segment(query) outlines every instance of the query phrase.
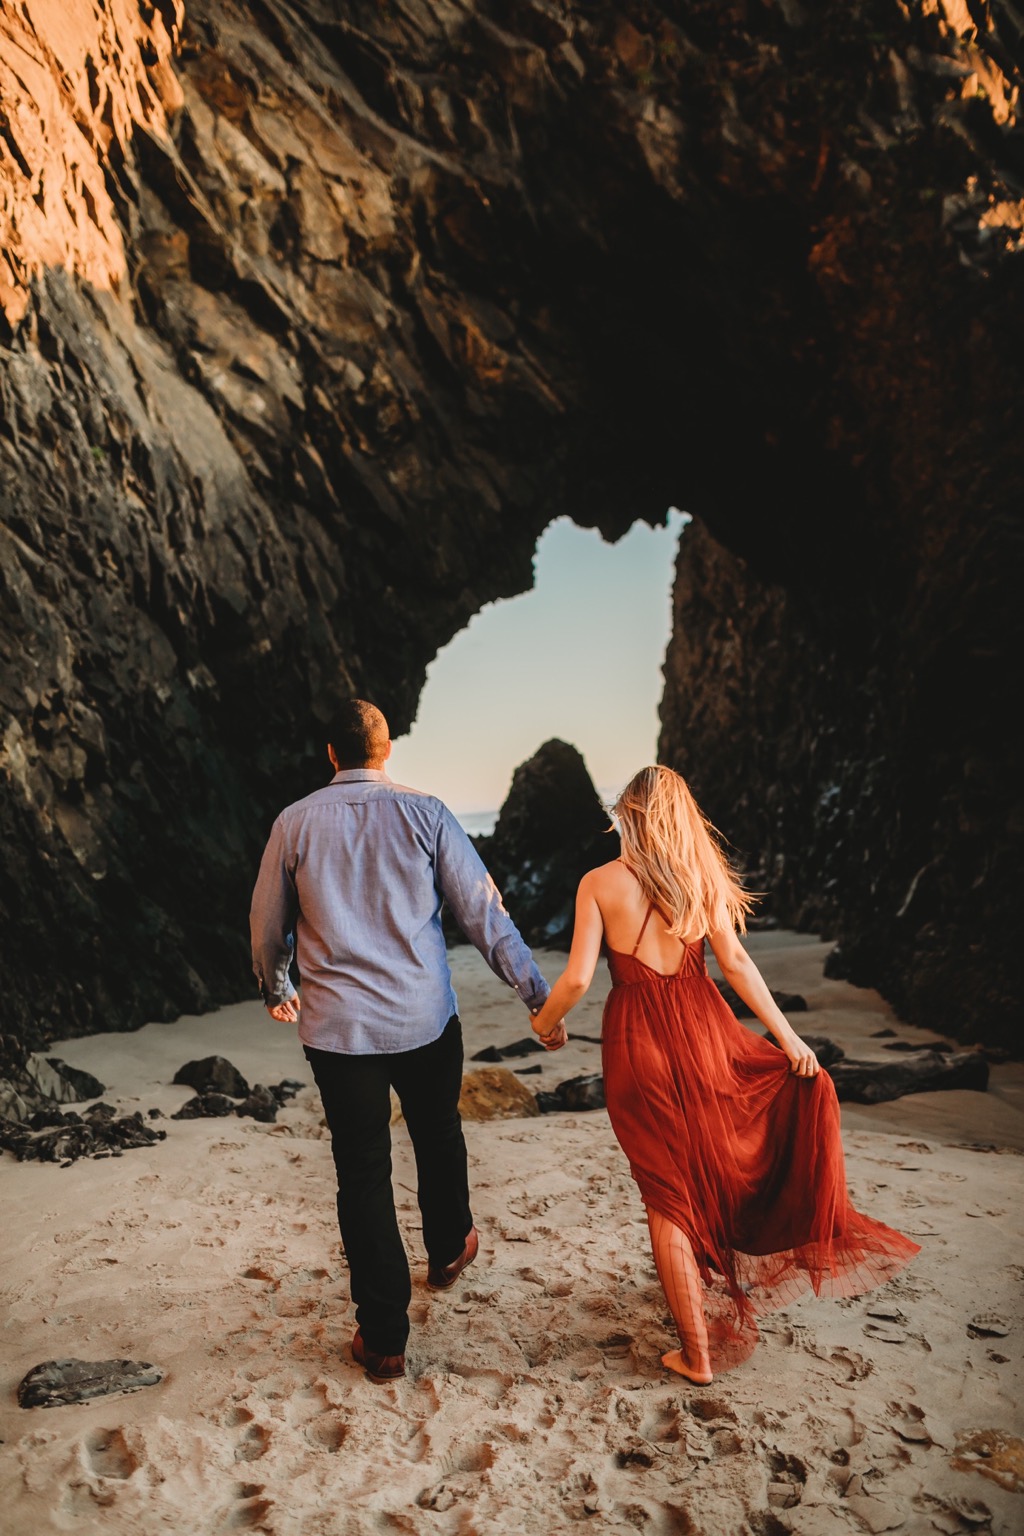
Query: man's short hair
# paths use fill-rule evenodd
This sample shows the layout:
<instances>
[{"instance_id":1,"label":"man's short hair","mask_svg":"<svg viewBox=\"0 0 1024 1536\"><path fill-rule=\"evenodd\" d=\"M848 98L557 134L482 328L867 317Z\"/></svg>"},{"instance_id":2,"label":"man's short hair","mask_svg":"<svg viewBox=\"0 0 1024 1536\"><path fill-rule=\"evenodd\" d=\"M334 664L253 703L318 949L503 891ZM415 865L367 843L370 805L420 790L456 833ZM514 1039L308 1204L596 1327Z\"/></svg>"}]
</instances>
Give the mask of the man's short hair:
<instances>
[{"instance_id":1,"label":"man's short hair","mask_svg":"<svg viewBox=\"0 0 1024 1536\"><path fill-rule=\"evenodd\" d=\"M373 704L361 699L352 699L342 704L336 712L327 740L342 767L360 767L384 757L390 737L388 724L382 712Z\"/></svg>"}]
</instances>

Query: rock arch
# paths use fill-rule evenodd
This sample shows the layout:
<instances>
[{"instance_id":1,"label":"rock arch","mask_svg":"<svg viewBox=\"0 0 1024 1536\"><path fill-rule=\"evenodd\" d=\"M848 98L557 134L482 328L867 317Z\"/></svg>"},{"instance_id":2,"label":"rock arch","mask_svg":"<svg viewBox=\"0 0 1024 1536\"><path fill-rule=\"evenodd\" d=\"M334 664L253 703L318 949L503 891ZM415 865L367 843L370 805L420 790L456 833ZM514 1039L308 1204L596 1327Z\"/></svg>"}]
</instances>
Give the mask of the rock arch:
<instances>
[{"instance_id":1,"label":"rock arch","mask_svg":"<svg viewBox=\"0 0 1024 1536\"><path fill-rule=\"evenodd\" d=\"M663 753L691 772L734 841L760 852L781 913L838 932L848 967L933 1023L1008 1035L1014 980L1003 937L1021 817L993 682L1006 653L1020 469L1020 298L1011 283L1021 223L1012 13L983 3L797 5L533 0L357 0L339 13L321 0L163 0L153 9L111 0L61 26L45 6L3 18L0 137L6 264L0 267L4 617L3 937L10 1027L31 1041L165 1016L236 996L246 973L242 917L254 859L272 807L295 793L333 699L354 688L380 699L399 729L410 720L428 661L484 602L528 587L535 538L562 511L611 534L676 502L702 521L682 545L677 632L667 663Z\"/></svg>"}]
</instances>

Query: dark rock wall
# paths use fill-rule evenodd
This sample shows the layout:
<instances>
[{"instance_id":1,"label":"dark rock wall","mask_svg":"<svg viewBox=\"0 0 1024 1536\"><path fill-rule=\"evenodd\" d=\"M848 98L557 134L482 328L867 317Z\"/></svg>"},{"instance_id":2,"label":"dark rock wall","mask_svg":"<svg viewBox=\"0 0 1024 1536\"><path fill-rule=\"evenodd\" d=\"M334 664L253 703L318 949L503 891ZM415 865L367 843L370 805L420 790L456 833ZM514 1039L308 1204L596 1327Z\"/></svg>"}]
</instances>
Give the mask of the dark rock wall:
<instances>
[{"instance_id":1,"label":"dark rock wall","mask_svg":"<svg viewBox=\"0 0 1024 1536\"><path fill-rule=\"evenodd\" d=\"M723 3L400 0L194 0L88 0L75 8L37 0L0 13L0 505L2 530L0 920L8 1028L33 1042L97 1027L122 1027L238 995L247 986L243 921L255 858L275 808L319 780L320 726L336 698L354 689L378 699L399 731L410 722L428 661L485 601L526 588L537 533L563 511L614 535L674 502L697 511L747 569L784 592L785 635L844 659L842 697L823 688L822 730L840 730L848 695L895 694L872 636L900 611L958 660L956 614L970 650L1004 655L989 602L991 574L1007 566L1007 488L1020 488L1015 422L1021 310L1010 282L1021 225L1014 88L1015 11L982 3ZM871 748L889 807L902 789L883 734L937 713L918 693L911 645L905 721L886 704ZM696 745L701 723L667 706L666 751ZM784 664L777 708L801 713ZM688 692L685 663L670 662L670 686ZM822 883L808 860L805 898Z\"/></svg>"},{"instance_id":2,"label":"dark rock wall","mask_svg":"<svg viewBox=\"0 0 1024 1536\"><path fill-rule=\"evenodd\" d=\"M762 911L839 941L826 962L827 974L878 987L911 1020L959 1037L1020 1049L1021 947L1015 930L1024 818L1017 746L1005 718L1012 661L1005 650L1016 601L1013 572L994 563L978 571L947 548L947 585L923 600L917 593L886 611L866 580L845 596L824 584L819 600L763 578L695 521L681 539L674 599L676 626L667 656L661 756L686 775L706 812L730 838L754 888L768 894ZM861 626L851 612L860 603L870 618Z\"/></svg>"},{"instance_id":3,"label":"dark rock wall","mask_svg":"<svg viewBox=\"0 0 1024 1536\"><path fill-rule=\"evenodd\" d=\"M830 461L814 492L797 488L792 505L754 487L744 518L714 496L689 504L702 515L681 541L663 707L662 757L688 774L713 819L738 846L779 917L838 938L829 972L879 987L907 1017L965 1038L1021 1047L1022 954L1015 917L1024 821L1019 747L1006 710L1021 691L1022 415L1021 179L1024 144L1014 116L1018 26L1005 9L944 6L927 17L911 13L906 53L886 49L862 78L865 95L841 139L822 137L823 158L842 153L849 194L808 200L803 260L815 307L792 321L793 350L822 363L810 435Z\"/></svg>"}]
</instances>

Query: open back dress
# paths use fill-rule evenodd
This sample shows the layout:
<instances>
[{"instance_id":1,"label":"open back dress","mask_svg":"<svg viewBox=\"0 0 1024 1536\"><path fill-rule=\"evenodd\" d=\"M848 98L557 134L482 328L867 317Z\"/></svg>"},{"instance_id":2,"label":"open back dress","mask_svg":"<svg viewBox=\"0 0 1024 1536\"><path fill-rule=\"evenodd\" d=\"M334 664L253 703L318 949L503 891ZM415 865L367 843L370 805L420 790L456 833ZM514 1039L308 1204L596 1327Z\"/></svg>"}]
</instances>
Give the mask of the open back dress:
<instances>
[{"instance_id":1,"label":"open back dress","mask_svg":"<svg viewBox=\"0 0 1024 1536\"><path fill-rule=\"evenodd\" d=\"M757 1341L756 1315L782 1308L810 1288L820 1295L852 1297L886 1283L919 1251L919 1244L853 1208L847 1194L837 1095L826 1070L809 1079L793 1074L784 1051L739 1023L707 972L703 939L683 945L679 969L666 976L639 960L636 953L655 906L650 905L632 954L606 950L613 985L603 1012L602 1050L605 1094L611 1122L645 1204L673 1223L689 1238L703 1280L712 1367L717 1373L749 1356Z\"/></svg>"}]
</instances>

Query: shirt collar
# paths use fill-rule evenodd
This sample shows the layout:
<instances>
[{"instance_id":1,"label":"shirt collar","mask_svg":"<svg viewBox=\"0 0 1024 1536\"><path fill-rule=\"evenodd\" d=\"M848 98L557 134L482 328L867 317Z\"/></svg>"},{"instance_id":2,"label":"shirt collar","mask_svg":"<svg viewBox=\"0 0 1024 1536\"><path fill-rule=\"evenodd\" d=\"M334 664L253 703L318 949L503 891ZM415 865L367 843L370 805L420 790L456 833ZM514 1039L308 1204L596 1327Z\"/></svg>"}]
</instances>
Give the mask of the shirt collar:
<instances>
[{"instance_id":1,"label":"shirt collar","mask_svg":"<svg viewBox=\"0 0 1024 1536\"><path fill-rule=\"evenodd\" d=\"M390 783L387 773L382 770L376 770L368 768L356 768L352 769L339 770L331 780L332 784L369 781Z\"/></svg>"}]
</instances>

